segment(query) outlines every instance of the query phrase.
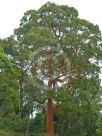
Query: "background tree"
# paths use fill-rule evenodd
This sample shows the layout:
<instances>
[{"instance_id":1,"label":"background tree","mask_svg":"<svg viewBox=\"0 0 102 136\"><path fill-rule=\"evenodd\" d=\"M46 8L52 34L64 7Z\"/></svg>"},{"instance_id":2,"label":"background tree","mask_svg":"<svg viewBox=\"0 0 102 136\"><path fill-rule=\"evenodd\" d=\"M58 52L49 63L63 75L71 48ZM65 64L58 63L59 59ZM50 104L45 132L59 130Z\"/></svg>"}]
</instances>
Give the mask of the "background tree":
<instances>
[{"instance_id":1,"label":"background tree","mask_svg":"<svg viewBox=\"0 0 102 136\"><path fill-rule=\"evenodd\" d=\"M0 114L3 116L7 116L8 113L8 115L11 114L16 113L16 109L18 106L18 95L17 90L18 92L18 86L16 80L12 79L14 78L14 72L12 64L10 62L5 54L4 55L3 49L0 45L0 79L1 77L0 84L0 91L1 95L0 100L1 101L0 104L1 110Z\"/></svg>"}]
</instances>

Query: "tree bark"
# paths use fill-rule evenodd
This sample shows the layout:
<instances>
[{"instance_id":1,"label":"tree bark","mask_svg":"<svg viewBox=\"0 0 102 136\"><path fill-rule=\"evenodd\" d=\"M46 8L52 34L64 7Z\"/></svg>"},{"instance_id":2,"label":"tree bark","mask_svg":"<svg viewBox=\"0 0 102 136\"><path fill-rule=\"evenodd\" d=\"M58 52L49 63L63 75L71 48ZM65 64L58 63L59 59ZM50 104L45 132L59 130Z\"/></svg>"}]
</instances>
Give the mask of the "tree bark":
<instances>
[{"instance_id":1,"label":"tree bark","mask_svg":"<svg viewBox=\"0 0 102 136\"><path fill-rule=\"evenodd\" d=\"M54 136L54 121L53 117L54 119L53 112L53 104L51 94L52 89L51 91L52 87L52 84L49 80L48 85L48 101L47 114L47 119L46 126L47 124L46 128L47 126L47 132L48 136Z\"/></svg>"},{"instance_id":2,"label":"tree bark","mask_svg":"<svg viewBox=\"0 0 102 136\"><path fill-rule=\"evenodd\" d=\"M52 99L50 98L48 98L48 103L47 116L47 132L48 136L54 136L54 129L53 116L53 108Z\"/></svg>"},{"instance_id":3,"label":"tree bark","mask_svg":"<svg viewBox=\"0 0 102 136\"><path fill-rule=\"evenodd\" d=\"M20 117L23 118L23 96L24 98L23 89L23 72L21 67L21 75L19 80L20 92L19 91L20 98L19 111Z\"/></svg>"}]
</instances>

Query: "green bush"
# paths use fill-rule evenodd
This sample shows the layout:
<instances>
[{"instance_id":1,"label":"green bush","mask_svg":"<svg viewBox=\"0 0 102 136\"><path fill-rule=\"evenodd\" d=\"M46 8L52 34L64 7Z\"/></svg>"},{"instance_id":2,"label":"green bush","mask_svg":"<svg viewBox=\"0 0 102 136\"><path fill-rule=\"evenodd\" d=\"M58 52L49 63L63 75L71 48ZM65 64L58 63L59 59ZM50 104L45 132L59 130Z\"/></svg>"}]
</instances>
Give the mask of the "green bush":
<instances>
[{"instance_id":1,"label":"green bush","mask_svg":"<svg viewBox=\"0 0 102 136\"><path fill-rule=\"evenodd\" d=\"M12 125L12 129L15 131L20 132L25 132L27 128L27 119L26 118L20 119L22 118L17 118L13 123Z\"/></svg>"},{"instance_id":2,"label":"green bush","mask_svg":"<svg viewBox=\"0 0 102 136\"><path fill-rule=\"evenodd\" d=\"M12 126L12 119L7 117L0 117L0 130L3 129L8 128L9 130ZM1 136L1 135L0 134L0 136Z\"/></svg>"}]
</instances>

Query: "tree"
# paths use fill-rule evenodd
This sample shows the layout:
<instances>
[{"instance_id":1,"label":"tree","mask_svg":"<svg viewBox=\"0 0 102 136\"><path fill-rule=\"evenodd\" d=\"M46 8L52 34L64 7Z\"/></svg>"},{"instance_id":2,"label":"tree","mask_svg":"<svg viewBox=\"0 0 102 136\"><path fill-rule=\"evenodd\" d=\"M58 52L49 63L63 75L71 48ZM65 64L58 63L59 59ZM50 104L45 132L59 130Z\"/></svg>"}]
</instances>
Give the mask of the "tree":
<instances>
[{"instance_id":1,"label":"tree","mask_svg":"<svg viewBox=\"0 0 102 136\"><path fill-rule=\"evenodd\" d=\"M2 47L0 45L0 79L1 77L0 84L0 94L1 92L0 100L0 104L1 102L0 107L1 111L0 113L2 116L6 116L8 114L9 117L9 114L16 113L16 109L18 108L18 92L17 94L18 89L18 85L16 80L14 80L14 71L13 67L11 63L7 57L7 56L4 52Z\"/></svg>"},{"instance_id":2,"label":"tree","mask_svg":"<svg viewBox=\"0 0 102 136\"><path fill-rule=\"evenodd\" d=\"M19 86L19 91L18 89L19 95L19 115L22 119L23 117L23 113L24 97L25 97L24 90L24 85L25 85L24 83L26 79L26 72L27 60L28 56L29 48L27 48L19 42L14 39L14 36L11 36L6 39L2 40L1 41L1 42L3 45L4 50L7 55L8 55L10 60L11 60L13 66L16 73L15 77L18 82Z\"/></svg>"},{"instance_id":3,"label":"tree","mask_svg":"<svg viewBox=\"0 0 102 136\"><path fill-rule=\"evenodd\" d=\"M48 109L47 120L47 133L52 136L54 135L54 128L53 123L54 119L53 110L54 106L60 107L60 117L63 117L62 135L66 135L64 132L66 127L70 131L66 133L74 136L77 129L77 123L80 127L82 124L86 124L84 131L80 130L80 135L93 135L92 133L86 132L86 128L88 119L95 116L93 114L99 110L93 111L94 105L96 105L95 97L99 90L100 85L99 74L100 70L99 63L102 58L101 33L97 25L95 25L83 19L79 19L77 10L71 7L64 5L57 5L53 3L48 2L41 7L38 11L32 10L26 12L21 20L20 27L15 30L14 36L17 40L17 44L14 44L17 53L15 58L16 66L19 72L19 81L21 97L21 106L20 110L22 114L22 107L24 103L22 101L24 98L27 100L22 93L24 91L24 87L28 87L30 91L34 89L34 93L31 98L33 97L32 103L35 102L41 105L45 104L47 98L48 102L47 109ZM48 91L52 93L47 93L43 88L39 88L35 87L32 89L27 85L25 81L27 81L29 74L27 71L30 63L37 62L37 68L35 63L32 65L30 73L36 78L37 82L40 82L40 84L44 85L43 79L42 75L46 74L47 77L53 73L56 67L63 62L63 59L61 59L62 54L59 55L57 63L52 67L49 65L52 65L52 60L54 56L54 52L51 53L51 49L56 48L65 54L68 59L70 63L70 70L69 68L69 64L64 60L64 64L62 64L63 71L59 67L59 71L63 73L64 80L68 79L64 88L54 88L58 85L58 81L63 82L59 76L55 81L54 77L52 81L49 77L48 84ZM29 57L32 52L36 51L36 49L41 47L40 53L32 57L35 57L32 59ZM91 107L90 113L88 118L85 118L85 114ZM40 78L36 72L38 67L41 73ZM95 118L94 121L91 121L87 124L94 124ZM69 69L69 73L66 73L66 68ZM38 65L40 64L39 60L45 65ZM48 55L44 56L43 50ZM58 51L55 56L55 59L58 54ZM46 63L47 59L50 63ZM56 105L52 102L55 101ZM46 59L43 61L43 57ZM63 119L65 114L65 120ZM76 118L77 122L74 122ZM69 126L66 126L67 122ZM74 127L74 133L72 131ZM50 66L52 69L50 71ZM47 48L50 47L50 50ZM56 75L57 71L54 74ZM69 117L67 120L67 116ZM36 92L39 91L39 93Z\"/></svg>"}]
</instances>

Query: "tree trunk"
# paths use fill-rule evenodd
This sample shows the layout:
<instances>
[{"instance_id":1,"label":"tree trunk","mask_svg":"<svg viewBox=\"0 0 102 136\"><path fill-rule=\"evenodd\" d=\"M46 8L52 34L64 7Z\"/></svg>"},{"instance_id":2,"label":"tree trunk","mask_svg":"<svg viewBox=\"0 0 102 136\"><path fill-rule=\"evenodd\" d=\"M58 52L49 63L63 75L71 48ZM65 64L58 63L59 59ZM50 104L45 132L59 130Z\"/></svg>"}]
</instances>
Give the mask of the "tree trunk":
<instances>
[{"instance_id":1,"label":"tree trunk","mask_svg":"<svg viewBox=\"0 0 102 136\"><path fill-rule=\"evenodd\" d=\"M19 91L20 95L20 99L19 112L21 119L23 115L22 116L23 112L23 92L22 81L20 81L20 93Z\"/></svg>"},{"instance_id":2,"label":"tree trunk","mask_svg":"<svg viewBox=\"0 0 102 136\"><path fill-rule=\"evenodd\" d=\"M54 136L54 129L53 116L53 108L52 99L50 98L48 98L48 103L47 116L47 132L48 136Z\"/></svg>"},{"instance_id":3,"label":"tree trunk","mask_svg":"<svg viewBox=\"0 0 102 136\"><path fill-rule=\"evenodd\" d=\"M24 95L23 92L24 94L23 89L23 83L24 79L23 81L24 76L22 68L21 69L21 75L19 80L20 92L19 91L20 98L19 111L20 117L23 118L23 99Z\"/></svg>"},{"instance_id":4,"label":"tree trunk","mask_svg":"<svg viewBox=\"0 0 102 136\"><path fill-rule=\"evenodd\" d=\"M54 117L53 114L53 104L51 96L51 90L52 92L51 87L52 85L49 80L48 87L48 92L49 90L48 94L49 92L48 101L47 114L47 123L46 121L47 132L48 136L54 136L54 123L53 120L54 122L53 117Z\"/></svg>"}]
</instances>

